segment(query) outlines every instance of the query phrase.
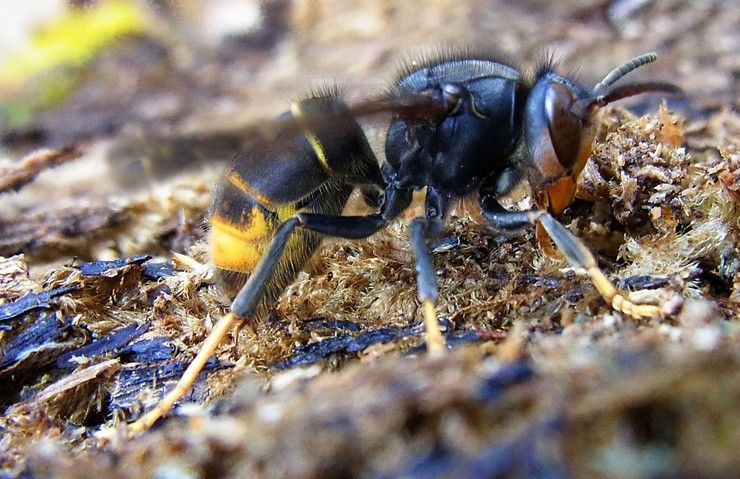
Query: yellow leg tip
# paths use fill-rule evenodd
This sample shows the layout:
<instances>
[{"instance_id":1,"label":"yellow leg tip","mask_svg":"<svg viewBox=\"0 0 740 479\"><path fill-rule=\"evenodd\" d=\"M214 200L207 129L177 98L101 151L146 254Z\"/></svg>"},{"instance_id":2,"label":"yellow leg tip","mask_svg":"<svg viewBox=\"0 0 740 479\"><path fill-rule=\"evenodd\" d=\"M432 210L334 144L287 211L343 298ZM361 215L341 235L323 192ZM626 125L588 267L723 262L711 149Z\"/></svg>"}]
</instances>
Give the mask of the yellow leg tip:
<instances>
[{"instance_id":1,"label":"yellow leg tip","mask_svg":"<svg viewBox=\"0 0 740 479\"><path fill-rule=\"evenodd\" d=\"M424 318L426 337L425 339L428 352L430 356L438 356L442 354L446 351L446 342L439 328L439 324L437 320L434 303L430 301L423 301L424 314Z\"/></svg>"},{"instance_id":2,"label":"yellow leg tip","mask_svg":"<svg viewBox=\"0 0 740 479\"><path fill-rule=\"evenodd\" d=\"M666 316L666 308L658 305L633 303L617 291L614 286L599 268L595 266L587 269L587 272L595 286L604 299L610 304L613 309L634 318L653 318Z\"/></svg>"},{"instance_id":3,"label":"yellow leg tip","mask_svg":"<svg viewBox=\"0 0 740 479\"><path fill-rule=\"evenodd\" d=\"M663 308L655 305L632 303L620 295L614 297L614 300L620 299L617 301L613 301L612 306L617 310L633 318L650 318L663 317L664 313Z\"/></svg>"},{"instance_id":4,"label":"yellow leg tip","mask_svg":"<svg viewBox=\"0 0 740 479\"><path fill-rule=\"evenodd\" d=\"M158 409L155 408L154 410L150 411L140 418L127 426L127 431L129 438L150 429L166 412L162 412Z\"/></svg>"},{"instance_id":5,"label":"yellow leg tip","mask_svg":"<svg viewBox=\"0 0 740 479\"><path fill-rule=\"evenodd\" d=\"M214 327L204 342L196 356L185 371L174 389L164 396L154 408L128 426L127 430L129 437L150 429L157 421L168 413L172 407L181 397L185 395L192 386L208 360L214 353L219 343L226 335L231 326L242 319L237 317L232 313L227 313Z\"/></svg>"}]
</instances>

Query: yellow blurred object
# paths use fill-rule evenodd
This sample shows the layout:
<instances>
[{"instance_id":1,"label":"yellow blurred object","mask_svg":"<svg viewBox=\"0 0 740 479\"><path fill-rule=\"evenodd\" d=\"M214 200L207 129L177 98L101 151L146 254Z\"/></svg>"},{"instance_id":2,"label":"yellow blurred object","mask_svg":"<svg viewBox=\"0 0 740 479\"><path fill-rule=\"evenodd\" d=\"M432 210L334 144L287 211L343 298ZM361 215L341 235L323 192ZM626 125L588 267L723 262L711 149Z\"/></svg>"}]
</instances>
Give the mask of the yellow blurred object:
<instances>
[{"instance_id":1,"label":"yellow blurred object","mask_svg":"<svg viewBox=\"0 0 740 479\"><path fill-rule=\"evenodd\" d=\"M74 89L78 83L79 75L78 69L94 58L96 54L108 46L122 35L143 33L148 25L147 12L140 4L129 0L108 0L84 9L71 9L42 27L30 38L27 46L8 55L5 62L0 65L0 120L4 119L17 126L27 124L38 110L50 107L64 100Z\"/></svg>"},{"instance_id":2,"label":"yellow blurred object","mask_svg":"<svg viewBox=\"0 0 740 479\"><path fill-rule=\"evenodd\" d=\"M46 70L61 66L78 66L83 64L104 47L121 35L144 32L146 25L146 12L134 2L123 0L110 0L86 9L74 9L67 12L57 19L41 28L30 40L28 47L11 54L0 70L0 87L6 88L15 86Z\"/></svg>"}]
</instances>

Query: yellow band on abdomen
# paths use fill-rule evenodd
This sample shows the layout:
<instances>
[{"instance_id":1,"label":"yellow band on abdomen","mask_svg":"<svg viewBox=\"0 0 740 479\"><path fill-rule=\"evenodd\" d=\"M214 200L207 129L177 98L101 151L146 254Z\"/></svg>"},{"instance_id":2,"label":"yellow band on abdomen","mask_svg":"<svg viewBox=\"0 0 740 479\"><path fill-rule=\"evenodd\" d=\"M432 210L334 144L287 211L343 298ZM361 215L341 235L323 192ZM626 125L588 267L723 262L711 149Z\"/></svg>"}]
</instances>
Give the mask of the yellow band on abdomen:
<instances>
[{"instance_id":1,"label":"yellow band on abdomen","mask_svg":"<svg viewBox=\"0 0 740 479\"><path fill-rule=\"evenodd\" d=\"M253 212L250 223L239 227L217 216L211 218L210 247L211 261L218 268L234 271L245 272L251 272L263 254L271 238L274 229L261 214Z\"/></svg>"}]
</instances>

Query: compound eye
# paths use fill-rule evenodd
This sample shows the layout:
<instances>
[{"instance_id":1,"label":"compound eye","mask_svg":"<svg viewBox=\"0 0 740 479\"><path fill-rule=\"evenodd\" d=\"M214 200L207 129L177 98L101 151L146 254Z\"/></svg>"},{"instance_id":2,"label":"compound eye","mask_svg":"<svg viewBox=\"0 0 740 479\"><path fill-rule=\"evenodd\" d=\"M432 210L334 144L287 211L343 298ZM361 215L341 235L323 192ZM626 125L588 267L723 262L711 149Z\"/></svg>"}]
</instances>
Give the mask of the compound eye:
<instances>
[{"instance_id":1,"label":"compound eye","mask_svg":"<svg viewBox=\"0 0 740 479\"><path fill-rule=\"evenodd\" d=\"M442 94L442 98L446 106L449 113L450 114L454 113L460 105L460 101L464 93L462 86L456 83L446 83L441 85Z\"/></svg>"},{"instance_id":2,"label":"compound eye","mask_svg":"<svg viewBox=\"0 0 740 479\"><path fill-rule=\"evenodd\" d=\"M571 112L571 107L575 99L572 90L564 84L558 83L551 83L547 91L545 102L545 109L549 133L553 147L559 162L566 170L571 170L579 159L579 153L581 149L582 135L584 128L582 120Z\"/></svg>"}]
</instances>

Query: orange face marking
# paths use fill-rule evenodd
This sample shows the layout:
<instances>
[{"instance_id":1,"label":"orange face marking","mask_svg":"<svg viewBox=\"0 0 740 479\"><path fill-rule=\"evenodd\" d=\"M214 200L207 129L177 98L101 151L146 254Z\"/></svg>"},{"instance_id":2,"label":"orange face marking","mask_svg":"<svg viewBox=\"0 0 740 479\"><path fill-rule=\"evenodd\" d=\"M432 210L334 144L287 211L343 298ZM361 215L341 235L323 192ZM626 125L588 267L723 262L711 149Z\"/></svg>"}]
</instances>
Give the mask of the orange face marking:
<instances>
[{"instance_id":1,"label":"orange face marking","mask_svg":"<svg viewBox=\"0 0 740 479\"><path fill-rule=\"evenodd\" d=\"M575 177L571 176L565 176L555 181L546 187L547 203L547 209L556 216L562 214L565 209L570 205L575 194L577 183Z\"/></svg>"}]
</instances>

